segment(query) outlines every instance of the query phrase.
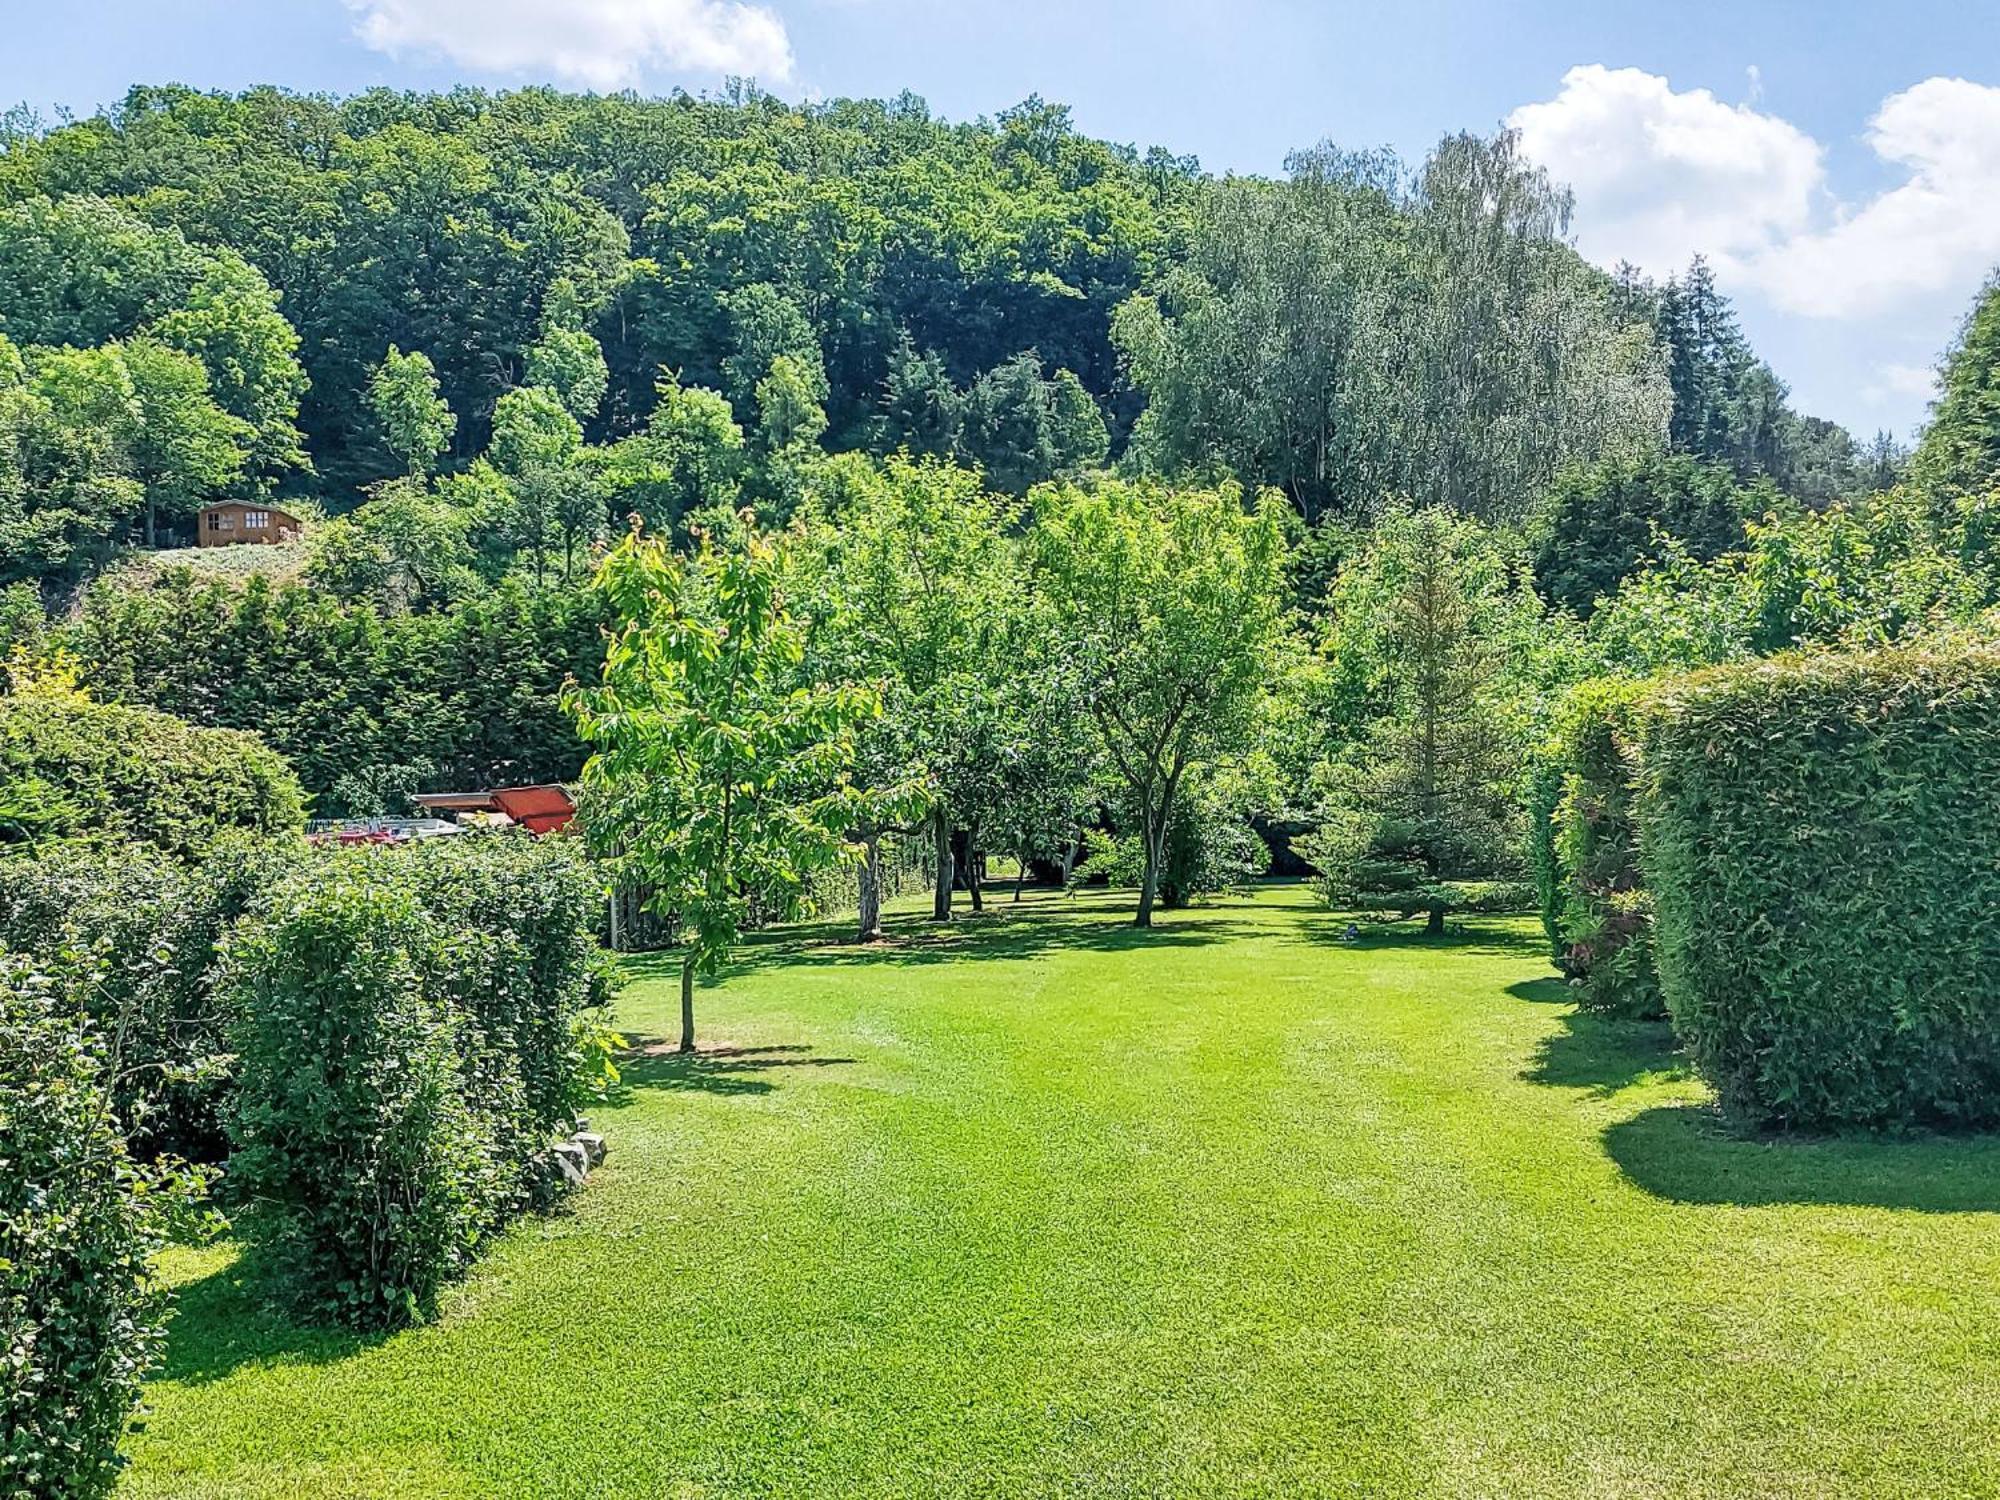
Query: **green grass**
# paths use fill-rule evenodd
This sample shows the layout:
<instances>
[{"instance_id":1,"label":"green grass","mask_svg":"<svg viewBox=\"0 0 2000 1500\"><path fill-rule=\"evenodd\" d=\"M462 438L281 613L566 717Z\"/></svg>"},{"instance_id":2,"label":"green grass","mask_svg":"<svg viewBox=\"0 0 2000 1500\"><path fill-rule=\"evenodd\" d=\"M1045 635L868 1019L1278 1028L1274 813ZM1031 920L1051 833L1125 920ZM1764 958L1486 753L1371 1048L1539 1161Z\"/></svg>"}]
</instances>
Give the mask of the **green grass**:
<instances>
[{"instance_id":1,"label":"green grass","mask_svg":"<svg viewBox=\"0 0 2000 1500\"><path fill-rule=\"evenodd\" d=\"M134 1496L485 1496L1926 1495L1994 1493L2000 1475L2000 1141L1758 1142L1723 1133L1659 1029L1574 1015L1526 923L1491 922L1438 945L1403 936L1347 946L1302 889L1278 887L1129 932L1110 901L1043 896L938 937L903 915L895 947L824 946L825 934L774 934L698 1004L716 1053L635 1058L629 1101L600 1115L614 1154L568 1217L525 1225L496 1248L437 1325L376 1341L298 1330L264 1309L222 1248L176 1259L187 1299L126 1490ZM662 965L626 993L624 1024L648 1042L670 1035L676 992Z\"/></svg>"}]
</instances>

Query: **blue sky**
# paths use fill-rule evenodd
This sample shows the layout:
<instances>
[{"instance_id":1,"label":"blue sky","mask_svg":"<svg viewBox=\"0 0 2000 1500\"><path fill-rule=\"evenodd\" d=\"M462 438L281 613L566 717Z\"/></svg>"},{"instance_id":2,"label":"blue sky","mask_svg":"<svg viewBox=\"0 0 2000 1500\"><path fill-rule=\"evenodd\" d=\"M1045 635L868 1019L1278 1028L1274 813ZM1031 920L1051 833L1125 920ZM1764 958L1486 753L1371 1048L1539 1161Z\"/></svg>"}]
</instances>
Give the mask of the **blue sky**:
<instances>
[{"instance_id":1,"label":"blue sky","mask_svg":"<svg viewBox=\"0 0 2000 1500\"><path fill-rule=\"evenodd\" d=\"M1586 254L1667 271L1697 247L1711 255L1755 342L1792 386L1798 404L1868 434L1881 426L1906 436L1923 417L1929 369L2000 250L2000 29L1986 4L1773 0L1640 6L1416 0L1378 7L1285 0L768 0L69 0L0 0L0 99L92 111L138 80L233 88L259 82L326 90L548 80L577 86L708 87L730 72L753 73L784 96L879 95L911 88L951 117L991 114L1033 92L1070 104L1087 132L1197 154L1211 169L1276 173L1289 149L1328 138L1350 146L1387 144L1414 158L1447 130L1519 124L1532 151L1578 191L1577 240Z\"/></svg>"}]
</instances>

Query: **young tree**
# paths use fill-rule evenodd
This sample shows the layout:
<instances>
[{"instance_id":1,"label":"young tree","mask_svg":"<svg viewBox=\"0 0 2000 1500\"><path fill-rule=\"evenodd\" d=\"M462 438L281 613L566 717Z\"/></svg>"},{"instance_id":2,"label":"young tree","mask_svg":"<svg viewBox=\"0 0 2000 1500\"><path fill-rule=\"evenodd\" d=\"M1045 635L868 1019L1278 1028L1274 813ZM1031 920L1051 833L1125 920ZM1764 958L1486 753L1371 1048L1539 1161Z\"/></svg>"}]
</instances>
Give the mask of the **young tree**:
<instances>
[{"instance_id":1,"label":"young tree","mask_svg":"<svg viewBox=\"0 0 2000 1500\"><path fill-rule=\"evenodd\" d=\"M170 518L190 515L206 498L225 489L244 472L254 428L220 409L210 395L208 375L197 358L148 339L129 340L120 347L138 404L138 417L129 445L134 477L145 490L145 542L156 545L158 516L163 512Z\"/></svg>"},{"instance_id":2,"label":"young tree","mask_svg":"<svg viewBox=\"0 0 2000 1500\"><path fill-rule=\"evenodd\" d=\"M1284 559L1281 497L1270 491L1248 512L1239 489L1186 490L1108 480L1091 490L1053 486L1038 492L1032 545L1041 583L1039 597L1078 665L1106 756L1125 782L1137 810L1144 852L1136 926L1150 927L1166 840L1186 775L1248 746L1282 626Z\"/></svg>"},{"instance_id":3,"label":"young tree","mask_svg":"<svg viewBox=\"0 0 2000 1500\"><path fill-rule=\"evenodd\" d=\"M591 755L581 776L589 832L621 878L646 891L648 909L677 923L686 947L681 970L682 1052L695 1047L693 989L696 976L718 970L754 909L782 920L807 909L806 875L854 855L847 831L878 814L851 781L856 731L880 709L874 692L852 684L798 683L803 638L783 599L780 553L745 518L742 544L722 549L705 540L691 560L634 531L602 564L595 585L616 614L600 682L564 694Z\"/></svg>"},{"instance_id":4,"label":"young tree","mask_svg":"<svg viewBox=\"0 0 2000 1500\"><path fill-rule=\"evenodd\" d=\"M1446 912L1472 895L1461 883L1501 873L1514 853L1512 775L1518 762L1518 738L1509 734L1495 703L1500 651L1489 632L1501 599L1475 599L1467 555L1469 522L1435 508L1390 517L1383 525L1360 590L1354 604L1376 617L1359 628L1374 632L1381 712L1353 753L1331 762L1321 775L1325 796L1320 831L1296 846L1320 870L1330 900L1407 915L1424 912L1431 936L1443 933Z\"/></svg>"},{"instance_id":5,"label":"young tree","mask_svg":"<svg viewBox=\"0 0 2000 1500\"><path fill-rule=\"evenodd\" d=\"M422 477L432 472L439 457L449 448L458 420L440 394L440 385L430 359L419 350L406 355L393 343L368 383L368 407L392 456L401 464L407 477Z\"/></svg>"}]
</instances>

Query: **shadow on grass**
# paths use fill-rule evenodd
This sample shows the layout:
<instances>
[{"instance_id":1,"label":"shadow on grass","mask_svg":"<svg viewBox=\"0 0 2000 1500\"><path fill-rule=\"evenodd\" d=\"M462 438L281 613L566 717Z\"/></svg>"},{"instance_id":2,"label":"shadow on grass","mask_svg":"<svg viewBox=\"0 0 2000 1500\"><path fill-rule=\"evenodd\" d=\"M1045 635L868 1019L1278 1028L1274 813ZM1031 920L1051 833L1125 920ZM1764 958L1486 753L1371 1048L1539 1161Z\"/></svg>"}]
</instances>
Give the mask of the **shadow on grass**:
<instances>
[{"instance_id":1,"label":"shadow on grass","mask_svg":"<svg viewBox=\"0 0 2000 1500\"><path fill-rule=\"evenodd\" d=\"M858 943L849 923L784 928L750 935L737 950L720 980L703 980L703 988L768 969L802 967L914 966L964 960L990 961L1029 958L1052 951L1125 952L1209 945L1270 931L1218 913L1184 911L1165 914L1152 929L1139 929L1096 906L1077 911L1052 911L1048 903L957 916L949 925L903 919L881 940ZM670 952L622 956L621 966L626 982L678 982L680 954Z\"/></svg>"},{"instance_id":2,"label":"shadow on grass","mask_svg":"<svg viewBox=\"0 0 2000 1500\"><path fill-rule=\"evenodd\" d=\"M1488 921L1451 922L1443 936L1428 936L1421 923L1374 923L1345 914L1332 913L1299 923L1297 940L1309 944L1344 948L1360 952L1410 950L1511 958L1546 957L1549 945L1539 931L1530 932ZM1359 929L1351 940L1346 934L1351 922Z\"/></svg>"},{"instance_id":3,"label":"shadow on grass","mask_svg":"<svg viewBox=\"0 0 2000 1500\"><path fill-rule=\"evenodd\" d=\"M283 1363L325 1364L338 1361L382 1342L387 1332L361 1332L329 1324L316 1324L298 1320L288 1310L288 1300L254 1244L233 1261L176 1289L164 1361L156 1377L197 1385L223 1379L244 1366Z\"/></svg>"},{"instance_id":4,"label":"shadow on grass","mask_svg":"<svg viewBox=\"0 0 2000 1500\"><path fill-rule=\"evenodd\" d=\"M704 1092L722 1095L750 1095L770 1093L776 1084L767 1076L771 1071L792 1068L820 1068L852 1065L853 1058L815 1056L805 1043L746 1047L728 1046L706 1047L687 1054L677 1050L675 1041L665 1038L637 1037L618 1063L621 1089L655 1089Z\"/></svg>"},{"instance_id":5,"label":"shadow on grass","mask_svg":"<svg viewBox=\"0 0 2000 1500\"><path fill-rule=\"evenodd\" d=\"M1564 1029L1543 1039L1532 1064L1521 1074L1528 1082L1588 1090L1605 1097L1645 1078L1681 1078L1689 1071L1668 1023L1608 1017L1577 1010L1562 1019ZM1566 990L1557 980L1511 986L1508 993L1535 1004L1557 998L1541 991L1544 983Z\"/></svg>"},{"instance_id":6,"label":"shadow on grass","mask_svg":"<svg viewBox=\"0 0 2000 1500\"><path fill-rule=\"evenodd\" d=\"M1606 1150L1630 1181L1659 1198L1686 1204L1753 1206L1788 1204L1873 1207L1935 1213L2000 1212L2000 1136L1906 1138L1749 1136L1732 1133L1712 1107L1681 1104L1648 1110L1605 1131Z\"/></svg>"}]
</instances>

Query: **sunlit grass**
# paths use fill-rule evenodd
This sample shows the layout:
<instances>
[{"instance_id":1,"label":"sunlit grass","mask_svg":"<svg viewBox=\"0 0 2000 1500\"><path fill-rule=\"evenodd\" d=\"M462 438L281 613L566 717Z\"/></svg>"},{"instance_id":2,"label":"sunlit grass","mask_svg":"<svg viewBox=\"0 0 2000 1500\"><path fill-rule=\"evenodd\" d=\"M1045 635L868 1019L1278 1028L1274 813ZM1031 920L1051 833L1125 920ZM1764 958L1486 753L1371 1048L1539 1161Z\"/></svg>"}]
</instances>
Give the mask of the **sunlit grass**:
<instances>
[{"instance_id":1,"label":"sunlit grass","mask_svg":"<svg viewBox=\"0 0 2000 1500\"><path fill-rule=\"evenodd\" d=\"M127 1488L135 1496L602 1496L1775 1495L1980 1493L2000 1468L2000 1144L1973 1142L1756 1142L1723 1134L1660 1029L1575 1017L1527 923L1487 923L1440 945L1402 934L1350 945L1299 888L1276 888L1129 932L1118 903L1038 894L941 935L904 910L879 950L828 945L832 931L769 934L698 1008L711 1050L691 1061L649 1050L630 1060L630 1100L600 1116L614 1154L569 1217L522 1227L494 1251L436 1326L369 1343L295 1328L262 1308L223 1249L177 1260L188 1298ZM670 970L641 967L623 1018L644 1049L674 1033Z\"/></svg>"}]
</instances>

